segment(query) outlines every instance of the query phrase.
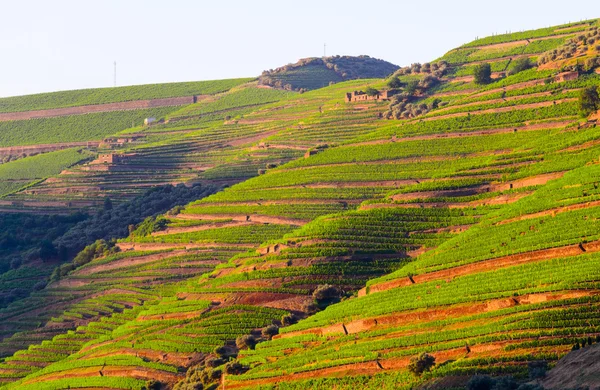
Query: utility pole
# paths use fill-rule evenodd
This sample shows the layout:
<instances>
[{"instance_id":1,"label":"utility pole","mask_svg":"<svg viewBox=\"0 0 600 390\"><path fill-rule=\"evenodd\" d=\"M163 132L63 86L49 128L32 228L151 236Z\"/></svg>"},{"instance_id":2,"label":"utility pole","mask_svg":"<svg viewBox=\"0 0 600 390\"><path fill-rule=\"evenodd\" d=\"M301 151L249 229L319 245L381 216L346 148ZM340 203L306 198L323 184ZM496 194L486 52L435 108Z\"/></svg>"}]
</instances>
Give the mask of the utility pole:
<instances>
[{"instance_id":1,"label":"utility pole","mask_svg":"<svg viewBox=\"0 0 600 390\"><path fill-rule=\"evenodd\" d=\"M114 61L114 87L118 86L117 85L117 63L118 62Z\"/></svg>"},{"instance_id":2,"label":"utility pole","mask_svg":"<svg viewBox=\"0 0 600 390\"><path fill-rule=\"evenodd\" d=\"M326 57L326 43L324 43L324 57Z\"/></svg>"}]
</instances>

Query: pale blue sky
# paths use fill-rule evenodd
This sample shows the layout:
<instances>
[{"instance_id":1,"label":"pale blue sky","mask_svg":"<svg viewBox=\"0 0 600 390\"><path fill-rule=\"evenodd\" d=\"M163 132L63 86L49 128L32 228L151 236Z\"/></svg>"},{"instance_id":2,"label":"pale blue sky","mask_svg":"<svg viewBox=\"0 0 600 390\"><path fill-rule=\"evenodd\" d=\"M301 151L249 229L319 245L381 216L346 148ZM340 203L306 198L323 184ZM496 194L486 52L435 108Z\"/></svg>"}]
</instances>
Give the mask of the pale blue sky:
<instances>
[{"instance_id":1,"label":"pale blue sky","mask_svg":"<svg viewBox=\"0 0 600 390\"><path fill-rule=\"evenodd\" d=\"M277 67L304 57L323 55L323 42L327 43L327 54L369 55L401 65L432 60L452 48L475 38L508 31L516 31L600 17L599 0L581 0L574 3L550 0L506 0L500 1L464 0L395 1L391 0L358 1L354 0L212 0L162 0L0 0L0 51L2 58L0 69L0 96L7 96L57 90L112 86L114 60L118 63L118 85L228 78L259 75L262 70Z\"/></svg>"}]
</instances>

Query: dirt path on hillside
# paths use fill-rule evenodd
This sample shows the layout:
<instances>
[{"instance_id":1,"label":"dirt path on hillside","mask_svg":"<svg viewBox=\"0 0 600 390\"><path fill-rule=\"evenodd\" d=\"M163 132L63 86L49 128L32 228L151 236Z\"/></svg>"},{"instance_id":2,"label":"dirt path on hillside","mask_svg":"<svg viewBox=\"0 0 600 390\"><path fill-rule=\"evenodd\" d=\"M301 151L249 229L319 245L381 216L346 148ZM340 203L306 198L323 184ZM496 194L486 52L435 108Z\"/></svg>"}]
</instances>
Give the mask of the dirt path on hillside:
<instances>
[{"instance_id":1,"label":"dirt path on hillside","mask_svg":"<svg viewBox=\"0 0 600 390\"><path fill-rule=\"evenodd\" d=\"M75 271L72 275L80 276L92 274L126 267L130 267L149 263L164 259L190 253L184 250L180 250L176 251L149 255L136 257L131 257L125 258L104 264L88 266Z\"/></svg>"},{"instance_id":2,"label":"dirt path on hillside","mask_svg":"<svg viewBox=\"0 0 600 390\"><path fill-rule=\"evenodd\" d=\"M344 324L340 323L323 327L284 333L274 336L274 339L287 338L309 334L315 334L321 336L355 334L381 328L395 327L410 324L424 323L439 320L462 317L500 310L518 305L527 305L562 300L574 299L599 295L600 291L594 290L573 290L548 293L537 293L505 298L495 299L483 302L476 302L469 304L461 304L450 307L437 307L403 312L353 321ZM363 292L358 296L364 296Z\"/></svg>"},{"instance_id":3,"label":"dirt path on hillside","mask_svg":"<svg viewBox=\"0 0 600 390\"><path fill-rule=\"evenodd\" d=\"M183 377L183 374L176 374L166 371L141 367L131 366L98 366L94 367L89 367L72 369L37 377L31 380L25 382L26 384L44 382L48 382L61 379L72 378L101 377L105 376L110 377L131 377L136 379L149 380L158 380L164 383L175 383Z\"/></svg>"},{"instance_id":4,"label":"dirt path on hillside","mask_svg":"<svg viewBox=\"0 0 600 390\"><path fill-rule=\"evenodd\" d=\"M486 49L493 50L502 49L529 44L529 43L539 41L562 38L566 38L574 36L579 33L584 33L582 32L570 32L572 33L550 35L548 36L533 38L521 40L506 42L494 44L477 46L469 46L468 49ZM555 30L555 32L561 31L560 28L559 30Z\"/></svg>"},{"instance_id":5,"label":"dirt path on hillside","mask_svg":"<svg viewBox=\"0 0 600 390\"><path fill-rule=\"evenodd\" d=\"M412 277L413 282L407 277L378 284L369 287L369 293L374 293L388 290L399 287L404 287L413 284L424 283L437 280L451 280L455 278L471 274L484 272L518 265L564 257L571 257L580 255L584 253L591 253L600 251L600 240L584 244L577 244L510 255L488 260L484 260L443 270L420 274Z\"/></svg>"},{"instance_id":6,"label":"dirt path on hillside","mask_svg":"<svg viewBox=\"0 0 600 390\"><path fill-rule=\"evenodd\" d=\"M474 80L474 76L470 75L466 75L468 76L462 76L449 78L447 82L454 83L464 82L466 83L473 82ZM492 72L491 75L491 79L493 80L497 80L502 78L503 72Z\"/></svg>"},{"instance_id":7,"label":"dirt path on hillside","mask_svg":"<svg viewBox=\"0 0 600 390\"><path fill-rule=\"evenodd\" d=\"M283 382L287 383L296 381L326 377L331 378L345 378L351 376L363 375L372 376L387 370L396 370L406 368L409 364L411 356L384 359L379 359L372 361L344 364L327 368L316 369L293 374L285 374L269 378L255 379L244 381L226 380L226 389L247 389L258 388L259 386L272 385ZM494 356L508 343L508 341L476 344L472 347L468 357L475 359ZM434 352L430 353L435 357L437 364L441 364L447 361L454 361L465 356L466 352L464 347L459 347ZM522 351L514 351L517 353Z\"/></svg>"},{"instance_id":8,"label":"dirt path on hillside","mask_svg":"<svg viewBox=\"0 0 600 390\"><path fill-rule=\"evenodd\" d=\"M278 134L282 129L276 129L278 130L273 130L256 134L249 136L241 138L237 138L225 143L230 146L235 147L244 145L257 142L261 140L270 136Z\"/></svg>"},{"instance_id":9,"label":"dirt path on hillside","mask_svg":"<svg viewBox=\"0 0 600 390\"><path fill-rule=\"evenodd\" d=\"M360 199L322 199L315 198L311 199L288 199L280 200L258 201L242 202L244 201L236 202L220 202L202 203L203 206L251 206L274 205L304 204L332 204L336 203L355 204L359 204L364 200Z\"/></svg>"},{"instance_id":10,"label":"dirt path on hillside","mask_svg":"<svg viewBox=\"0 0 600 390\"><path fill-rule=\"evenodd\" d=\"M537 97L552 96L552 91L548 91L546 92L542 92L525 95L520 95L481 101L446 106L435 110L435 113L441 113L455 109L460 108L475 106L483 104L495 104L524 99L533 97ZM579 90L577 88L572 90L563 90L562 93Z\"/></svg>"},{"instance_id":11,"label":"dirt path on hillside","mask_svg":"<svg viewBox=\"0 0 600 390\"><path fill-rule=\"evenodd\" d=\"M444 197L462 197L494 192L501 192L516 189L546 184L548 181L561 178L565 172L557 172L553 173L548 173L508 182L493 184L485 184L449 190L429 191L414 192L398 194L391 196L391 199L395 201L408 201L418 199L430 199Z\"/></svg>"},{"instance_id":12,"label":"dirt path on hillside","mask_svg":"<svg viewBox=\"0 0 600 390\"><path fill-rule=\"evenodd\" d=\"M432 96L439 97L449 97L454 96L465 95L465 97L477 91L475 90L477 89L467 89L469 90L454 91L444 92L440 92L432 94ZM449 82L449 79L448 81L445 82Z\"/></svg>"},{"instance_id":13,"label":"dirt path on hillside","mask_svg":"<svg viewBox=\"0 0 600 390\"><path fill-rule=\"evenodd\" d=\"M249 222L259 223L263 224L268 223L286 225L292 225L301 226L311 221L307 220L275 216L271 216L255 214L243 215L245 214L182 214L184 213L176 215L175 219L190 220L207 220L230 219L240 222L246 222L249 216Z\"/></svg>"},{"instance_id":14,"label":"dirt path on hillside","mask_svg":"<svg viewBox=\"0 0 600 390\"><path fill-rule=\"evenodd\" d=\"M258 151L272 149L277 149L296 150L305 151L311 148L308 146L287 145L281 144L271 144L269 143L264 145L254 146L250 148L250 151Z\"/></svg>"},{"instance_id":15,"label":"dirt path on hillside","mask_svg":"<svg viewBox=\"0 0 600 390\"><path fill-rule=\"evenodd\" d=\"M554 208L546 210L539 212L528 214L504 220L495 224L496 225L502 225L514 222L548 216L554 217L558 214L571 211L600 206L600 200L598 201L593 201L566 206Z\"/></svg>"},{"instance_id":16,"label":"dirt path on hillside","mask_svg":"<svg viewBox=\"0 0 600 390\"><path fill-rule=\"evenodd\" d=\"M161 107L187 105L192 104L195 100L192 95L187 97L181 97L157 99L129 101L116 103L109 103L49 109L6 113L0 113L0 122L7 121L26 120L38 118L44 118L66 116L79 115L93 113L134 110ZM198 95L196 100L201 100L206 98L210 95Z\"/></svg>"},{"instance_id":17,"label":"dirt path on hillside","mask_svg":"<svg viewBox=\"0 0 600 390\"><path fill-rule=\"evenodd\" d=\"M462 65L478 65L484 63L490 63L501 62L507 60L515 61L515 60L523 58L529 58L535 56L534 54L522 54L518 55L512 55L504 57L501 57L484 60L474 61L470 62L462 63Z\"/></svg>"},{"instance_id":18,"label":"dirt path on hillside","mask_svg":"<svg viewBox=\"0 0 600 390\"><path fill-rule=\"evenodd\" d=\"M480 92L469 96L469 98L473 98L487 95L504 91L518 90L545 84L545 79L537 79L539 80L534 80L515 84L509 85L505 87L501 87L492 89L485 91Z\"/></svg>"},{"instance_id":19,"label":"dirt path on hillside","mask_svg":"<svg viewBox=\"0 0 600 390\"><path fill-rule=\"evenodd\" d=\"M0 147L0 156L8 155L21 154L42 153L76 147L98 147L101 141L87 141L85 142L70 142L64 143L44 144L26 145L22 146Z\"/></svg>"},{"instance_id":20,"label":"dirt path on hillside","mask_svg":"<svg viewBox=\"0 0 600 390\"><path fill-rule=\"evenodd\" d=\"M350 166L376 165L393 164L402 164L426 162L448 161L457 158L454 156L442 156L422 156L400 157L396 159L382 159L369 161L351 162L344 162L321 164L288 168L283 168L278 171L283 172L304 170L325 168L329 167ZM346 146L357 146L392 143L394 142L386 138L385 140L380 140L363 143L350 144Z\"/></svg>"},{"instance_id":21,"label":"dirt path on hillside","mask_svg":"<svg viewBox=\"0 0 600 390\"><path fill-rule=\"evenodd\" d=\"M151 233L151 236L162 236L169 235L202 231L215 229L222 228L237 227L247 225L252 225L257 223L247 221L231 221L227 222L219 222L211 224L205 224L196 226L176 227L170 227L164 230Z\"/></svg>"},{"instance_id":22,"label":"dirt path on hillside","mask_svg":"<svg viewBox=\"0 0 600 390\"><path fill-rule=\"evenodd\" d=\"M536 108L548 107L557 104L572 102L579 100L576 98L568 98L564 99L560 99L555 101L551 101L517 105L513 106L490 109L479 110L470 112L464 112L421 118L421 120L425 121L440 120L449 118L460 117L464 117L470 115L476 115L492 113L500 113L521 110Z\"/></svg>"},{"instance_id":23,"label":"dirt path on hillside","mask_svg":"<svg viewBox=\"0 0 600 390\"><path fill-rule=\"evenodd\" d=\"M142 251L151 250L174 249L185 249L208 248L236 247L243 248L253 248L256 246L252 244L228 243L140 243L120 242L115 245L120 248L121 251Z\"/></svg>"},{"instance_id":24,"label":"dirt path on hillside","mask_svg":"<svg viewBox=\"0 0 600 390\"><path fill-rule=\"evenodd\" d=\"M471 208L479 206L492 205L500 205L513 203L527 196L531 195L534 191L525 191L527 192L508 194L502 194L491 198L487 198L469 202L422 202L400 203L376 203L363 205L359 206L359 210L366 210L382 208L445 208L452 209Z\"/></svg>"},{"instance_id":25,"label":"dirt path on hillside","mask_svg":"<svg viewBox=\"0 0 600 390\"><path fill-rule=\"evenodd\" d=\"M493 129L466 131L460 132L440 133L420 135L410 136L399 138L394 137L390 139L383 139L350 144L352 146L361 146L383 144L401 142L427 140L446 138L457 138L489 135L507 133L522 132L565 127L575 122L573 121L558 121L554 122L550 122L514 127L497 128ZM450 159L442 156L437 156L441 159Z\"/></svg>"}]
</instances>

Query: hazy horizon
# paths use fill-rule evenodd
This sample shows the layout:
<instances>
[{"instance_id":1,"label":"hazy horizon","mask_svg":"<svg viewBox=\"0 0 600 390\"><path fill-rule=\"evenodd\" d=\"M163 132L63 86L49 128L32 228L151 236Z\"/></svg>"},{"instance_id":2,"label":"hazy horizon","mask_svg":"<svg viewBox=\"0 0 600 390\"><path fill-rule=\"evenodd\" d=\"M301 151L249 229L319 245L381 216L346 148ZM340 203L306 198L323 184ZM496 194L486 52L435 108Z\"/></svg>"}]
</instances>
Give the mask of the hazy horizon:
<instances>
[{"instance_id":1,"label":"hazy horizon","mask_svg":"<svg viewBox=\"0 0 600 390\"><path fill-rule=\"evenodd\" d=\"M134 0L127 1L79 2L72 0L60 0L50 3L39 0L17 2L2 6L6 19L0 28L0 48L5 57L0 74L0 97L65 90L107 87L113 87L113 62L117 60L117 86L258 76L263 70L278 67L305 57L319 57L323 55L323 44L327 43L327 55L367 55L385 60L401 66L416 62L431 61L453 48L479 37L537 28L599 17L588 12L597 3L583 0L576 9L565 8L557 1L507 1L490 12L488 7L474 0L461 0L453 2L430 1L426 10L419 4L403 4L387 0L376 3L373 10L358 0L320 2L312 0L283 6L281 2L266 0L247 2L225 0L217 4L180 0L169 2Z\"/></svg>"}]
</instances>

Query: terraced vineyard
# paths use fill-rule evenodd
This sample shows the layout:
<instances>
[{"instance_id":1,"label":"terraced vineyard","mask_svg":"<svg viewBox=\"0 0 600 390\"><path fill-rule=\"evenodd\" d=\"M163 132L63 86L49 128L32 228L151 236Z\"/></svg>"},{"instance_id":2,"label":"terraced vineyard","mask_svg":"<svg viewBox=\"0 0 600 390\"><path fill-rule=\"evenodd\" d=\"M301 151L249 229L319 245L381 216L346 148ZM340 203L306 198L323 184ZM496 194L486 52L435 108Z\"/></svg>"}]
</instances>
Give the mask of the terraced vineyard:
<instances>
[{"instance_id":1,"label":"terraced vineyard","mask_svg":"<svg viewBox=\"0 0 600 390\"><path fill-rule=\"evenodd\" d=\"M371 87L382 91L389 80L371 79L342 82L300 94L260 88L250 83L169 113L168 122L125 130L117 136L137 139L118 147L128 158L119 164L82 165L6 199L23 203L54 199L97 203L106 196L123 201L145 186L182 181L228 185L223 190L138 225L110 251L54 279L46 288L0 311L2 330L0 380L6 389L117 388L220 386L230 389L374 388L379 389L413 388L429 381L442 388L462 388L473 374L512 375L525 382L530 362L545 361L552 365L576 344L600 339L597 310L599 305L600 130L596 116L581 117L579 103L582 89L600 85L597 67L534 67L504 74L519 57L534 59L583 35L587 42L598 38L598 20L481 39L441 56L450 69L412 103L426 106L415 119L384 119L389 103L377 99L345 103L346 93ZM495 78L482 85L470 77L476 64L497 61ZM436 364L420 376L410 373L411 359L423 353L432 354ZM424 71L397 77L402 85L431 76ZM582 64L600 56L596 47L575 55Z\"/></svg>"}]
</instances>

